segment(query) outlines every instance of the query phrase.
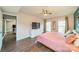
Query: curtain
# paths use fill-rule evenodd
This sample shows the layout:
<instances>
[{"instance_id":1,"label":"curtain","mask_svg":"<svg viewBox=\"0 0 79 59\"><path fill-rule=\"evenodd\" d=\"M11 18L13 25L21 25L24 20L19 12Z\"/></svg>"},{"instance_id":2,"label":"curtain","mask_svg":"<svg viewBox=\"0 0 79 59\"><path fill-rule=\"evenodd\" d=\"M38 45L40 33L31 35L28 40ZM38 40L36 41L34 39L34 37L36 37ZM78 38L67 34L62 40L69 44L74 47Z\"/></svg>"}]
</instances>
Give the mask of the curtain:
<instances>
[{"instance_id":1,"label":"curtain","mask_svg":"<svg viewBox=\"0 0 79 59\"><path fill-rule=\"evenodd\" d=\"M45 34L46 30L46 25L47 19L44 19L44 29L43 31Z\"/></svg>"},{"instance_id":2,"label":"curtain","mask_svg":"<svg viewBox=\"0 0 79 59\"><path fill-rule=\"evenodd\" d=\"M65 31L66 33L69 29L69 23L67 15L65 18L65 25L66 23L65 27Z\"/></svg>"}]
</instances>

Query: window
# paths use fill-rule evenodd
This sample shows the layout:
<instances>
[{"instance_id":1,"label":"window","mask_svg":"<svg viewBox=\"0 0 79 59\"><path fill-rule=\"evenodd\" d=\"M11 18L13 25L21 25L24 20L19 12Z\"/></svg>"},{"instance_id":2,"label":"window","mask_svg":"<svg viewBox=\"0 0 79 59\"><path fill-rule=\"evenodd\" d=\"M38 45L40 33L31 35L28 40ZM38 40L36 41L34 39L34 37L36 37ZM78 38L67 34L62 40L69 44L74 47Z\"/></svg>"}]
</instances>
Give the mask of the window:
<instances>
[{"instance_id":1,"label":"window","mask_svg":"<svg viewBox=\"0 0 79 59\"><path fill-rule=\"evenodd\" d=\"M65 20L58 20L58 32L63 33L65 33Z\"/></svg>"},{"instance_id":2,"label":"window","mask_svg":"<svg viewBox=\"0 0 79 59\"><path fill-rule=\"evenodd\" d=\"M51 23L52 22L48 21L46 23L46 32L51 32Z\"/></svg>"}]
</instances>

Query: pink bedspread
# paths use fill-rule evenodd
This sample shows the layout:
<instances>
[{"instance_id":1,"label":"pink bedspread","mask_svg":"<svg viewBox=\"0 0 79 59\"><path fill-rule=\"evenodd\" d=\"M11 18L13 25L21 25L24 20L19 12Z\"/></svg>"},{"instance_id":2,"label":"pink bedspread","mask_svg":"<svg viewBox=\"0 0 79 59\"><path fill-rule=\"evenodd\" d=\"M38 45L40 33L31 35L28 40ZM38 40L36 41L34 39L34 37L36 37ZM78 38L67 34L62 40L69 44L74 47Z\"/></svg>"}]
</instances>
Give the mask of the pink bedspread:
<instances>
[{"instance_id":1,"label":"pink bedspread","mask_svg":"<svg viewBox=\"0 0 79 59\"><path fill-rule=\"evenodd\" d=\"M64 41L66 40L63 34L56 32L48 32L46 33L45 33L41 35L37 38L36 42L39 42L43 44L51 49L52 49L59 52L68 52L72 51L70 47L72 46L68 44Z\"/></svg>"}]
</instances>

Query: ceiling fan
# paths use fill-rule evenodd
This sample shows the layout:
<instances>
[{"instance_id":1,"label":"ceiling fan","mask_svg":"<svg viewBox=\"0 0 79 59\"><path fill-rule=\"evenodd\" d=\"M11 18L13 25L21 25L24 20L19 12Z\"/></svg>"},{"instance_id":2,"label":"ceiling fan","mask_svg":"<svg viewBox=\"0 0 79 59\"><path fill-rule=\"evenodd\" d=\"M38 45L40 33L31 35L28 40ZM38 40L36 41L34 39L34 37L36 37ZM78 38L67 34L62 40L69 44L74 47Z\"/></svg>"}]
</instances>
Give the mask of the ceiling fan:
<instances>
[{"instance_id":1,"label":"ceiling fan","mask_svg":"<svg viewBox=\"0 0 79 59\"><path fill-rule=\"evenodd\" d=\"M50 12L49 13L47 9L42 9L42 13L40 13L44 15L45 16L53 14Z\"/></svg>"}]
</instances>

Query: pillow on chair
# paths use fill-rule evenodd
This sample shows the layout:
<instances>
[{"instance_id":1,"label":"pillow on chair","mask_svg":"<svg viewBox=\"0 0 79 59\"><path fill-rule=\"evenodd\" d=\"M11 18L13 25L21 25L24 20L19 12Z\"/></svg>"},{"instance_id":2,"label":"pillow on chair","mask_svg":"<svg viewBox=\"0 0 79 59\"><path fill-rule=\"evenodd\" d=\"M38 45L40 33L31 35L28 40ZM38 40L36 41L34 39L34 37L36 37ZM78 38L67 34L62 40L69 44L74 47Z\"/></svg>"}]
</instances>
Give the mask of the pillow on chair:
<instances>
[{"instance_id":1,"label":"pillow on chair","mask_svg":"<svg viewBox=\"0 0 79 59\"><path fill-rule=\"evenodd\" d=\"M67 31L64 35L64 37L66 37L71 34L72 31L71 30Z\"/></svg>"},{"instance_id":2,"label":"pillow on chair","mask_svg":"<svg viewBox=\"0 0 79 59\"><path fill-rule=\"evenodd\" d=\"M79 46L79 38L75 40L73 44L75 45L73 46Z\"/></svg>"},{"instance_id":3,"label":"pillow on chair","mask_svg":"<svg viewBox=\"0 0 79 59\"><path fill-rule=\"evenodd\" d=\"M66 37L66 43L71 44L77 39L77 38L76 34L70 34L70 35Z\"/></svg>"}]
</instances>

